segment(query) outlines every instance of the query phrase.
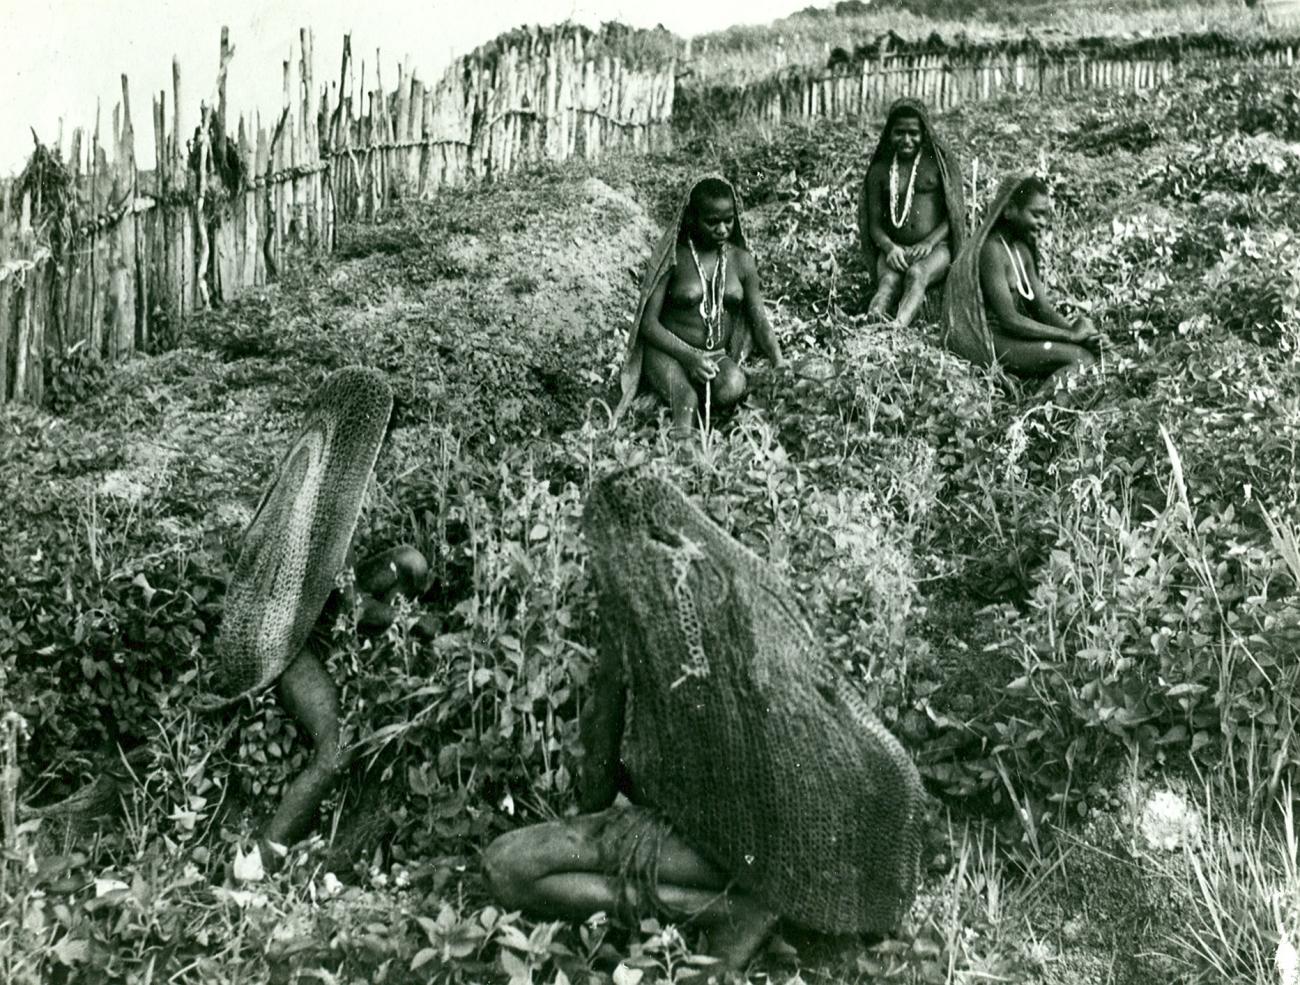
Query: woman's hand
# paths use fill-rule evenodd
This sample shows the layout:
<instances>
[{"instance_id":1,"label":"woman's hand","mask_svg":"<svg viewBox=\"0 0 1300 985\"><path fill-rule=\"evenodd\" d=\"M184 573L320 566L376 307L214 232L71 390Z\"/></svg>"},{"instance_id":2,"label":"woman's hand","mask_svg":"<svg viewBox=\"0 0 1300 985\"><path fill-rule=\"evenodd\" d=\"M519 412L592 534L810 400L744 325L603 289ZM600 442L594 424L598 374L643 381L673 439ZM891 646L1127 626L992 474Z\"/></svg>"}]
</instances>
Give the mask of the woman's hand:
<instances>
[{"instance_id":1,"label":"woman's hand","mask_svg":"<svg viewBox=\"0 0 1300 985\"><path fill-rule=\"evenodd\" d=\"M1087 316L1078 316L1071 324L1071 341L1090 349L1098 349L1102 344L1103 336Z\"/></svg>"},{"instance_id":2,"label":"woman's hand","mask_svg":"<svg viewBox=\"0 0 1300 985\"><path fill-rule=\"evenodd\" d=\"M718 361L726 355L724 351L708 351L693 349L685 362L685 368L689 377L693 380L700 383L706 383L712 380L718 373Z\"/></svg>"},{"instance_id":3,"label":"woman's hand","mask_svg":"<svg viewBox=\"0 0 1300 985\"><path fill-rule=\"evenodd\" d=\"M897 272L901 273L905 272L910 265L907 252L901 247L896 244L894 244L886 255L886 263L889 267Z\"/></svg>"},{"instance_id":4,"label":"woman's hand","mask_svg":"<svg viewBox=\"0 0 1300 985\"><path fill-rule=\"evenodd\" d=\"M923 241L909 248L905 251L905 255L910 262L915 262L923 259L933 252L936 244L928 241Z\"/></svg>"}]
</instances>

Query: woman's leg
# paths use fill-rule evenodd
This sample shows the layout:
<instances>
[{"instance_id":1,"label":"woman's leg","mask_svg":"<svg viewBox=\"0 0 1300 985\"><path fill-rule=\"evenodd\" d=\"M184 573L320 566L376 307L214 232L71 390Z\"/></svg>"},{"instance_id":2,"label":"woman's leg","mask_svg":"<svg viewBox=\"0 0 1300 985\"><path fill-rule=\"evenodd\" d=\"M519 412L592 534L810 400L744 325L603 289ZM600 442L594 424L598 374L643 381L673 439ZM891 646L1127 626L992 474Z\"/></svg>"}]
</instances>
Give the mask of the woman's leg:
<instances>
[{"instance_id":1,"label":"woman's leg","mask_svg":"<svg viewBox=\"0 0 1300 985\"><path fill-rule=\"evenodd\" d=\"M727 409L737 404L745 395L747 388L747 378L742 369L729 357L725 357L718 361L718 374L711 382L711 399L713 407L720 409Z\"/></svg>"},{"instance_id":2,"label":"woman's leg","mask_svg":"<svg viewBox=\"0 0 1300 985\"><path fill-rule=\"evenodd\" d=\"M1010 372L1020 375L1041 377L1060 374L1057 378L1090 366L1096 362L1096 357L1087 349L1074 343L1010 339L994 331L993 336L994 350L998 363Z\"/></svg>"},{"instance_id":3,"label":"woman's leg","mask_svg":"<svg viewBox=\"0 0 1300 985\"><path fill-rule=\"evenodd\" d=\"M358 623L361 628L371 631L380 631L392 625L398 613L391 603L399 595L413 601L428 587L429 566L423 555L413 547L402 545L367 558L355 567L355 584L361 595L361 608ZM432 620L422 617L418 625L422 631L432 631Z\"/></svg>"},{"instance_id":4,"label":"woman's leg","mask_svg":"<svg viewBox=\"0 0 1300 985\"><path fill-rule=\"evenodd\" d=\"M314 816L325 796L345 767L340 738L337 690L321 660L306 646L277 682L279 697L284 707L305 729L312 741L312 757L304 771L289 784L275 813L262 832L262 841L288 845L300 835Z\"/></svg>"},{"instance_id":5,"label":"woman's leg","mask_svg":"<svg viewBox=\"0 0 1300 985\"><path fill-rule=\"evenodd\" d=\"M356 583L358 589L384 602L391 602L398 594L414 600L427 588L429 569L428 562L419 551L408 545L401 545L367 558L355 567Z\"/></svg>"},{"instance_id":6,"label":"woman's leg","mask_svg":"<svg viewBox=\"0 0 1300 985\"><path fill-rule=\"evenodd\" d=\"M700 401L695 387L678 361L663 351L647 344L643 358L643 372L651 387L670 407L674 430L689 432L700 410Z\"/></svg>"},{"instance_id":7,"label":"woman's leg","mask_svg":"<svg viewBox=\"0 0 1300 985\"><path fill-rule=\"evenodd\" d=\"M903 276L903 295L898 306L895 323L901 327L909 325L915 317L924 302L927 290L945 277L951 264L951 254L948 246L946 242L940 244L925 257L912 263Z\"/></svg>"},{"instance_id":8,"label":"woman's leg","mask_svg":"<svg viewBox=\"0 0 1300 985\"><path fill-rule=\"evenodd\" d=\"M605 835L609 812L521 828L498 837L487 849L483 861L492 889L507 907L523 910L544 919L584 920L594 912L617 913L625 904L622 881L616 873L618 860L609 858ZM775 921L775 915L746 893L728 887L727 877L674 834L665 834L659 847L656 894L664 908L692 915L710 933L710 950L731 968L743 967L760 945Z\"/></svg>"},{"instance_id":9,"label":"woman's leg","mask_svg":"<svg viewBox=\"0 0 1300 985\"><path fill-rule=\"evenodd\" d=\"M878 253L876 266L877 288L867 310L868 316L876 319L885 320L889 319L889 311L893 306L898 297L903 285L903 274L888 266L884 253Z\"/></svg>"}]
</instances>

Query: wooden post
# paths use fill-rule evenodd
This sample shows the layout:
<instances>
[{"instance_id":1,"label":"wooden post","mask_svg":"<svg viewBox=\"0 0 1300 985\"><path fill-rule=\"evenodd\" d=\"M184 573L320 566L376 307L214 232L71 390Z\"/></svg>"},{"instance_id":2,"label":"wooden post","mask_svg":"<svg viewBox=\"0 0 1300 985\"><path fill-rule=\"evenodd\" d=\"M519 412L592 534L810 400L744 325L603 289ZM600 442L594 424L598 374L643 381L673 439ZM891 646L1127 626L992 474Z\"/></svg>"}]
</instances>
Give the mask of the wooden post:
<instances>
[{"instance_id":1,"label":"wooden post","mask_svg":"<svg viewBox=\"0 0 1300 985\"><path fill-rule=\"evenodd\" d=\"M284 247L290 235L291 195L294 181L281 178L276 181L275 259L277 264L284 255ZM282 109L283 117L286 122L286 130L278 146L279 154L275 163L275 172L283 172L291 162L292 131L295 125L291 114L290 61L285 59L282 63Z\"/></svg>"},{"instance_id":2,"label":"wooden post","mask_svg":"<svg viewBox=\"0 0 1300 985\"><path fill-rule=\"evenodd\" d=\"M210 306L210 296L207 281L207 269L210 257L205 204L206 175L208 170L209 146L209 124L210 110L205 101L201 106L201 122L198 135L198 157L195 173L196 187L194 211L194 225L198 248L195 266L195 304L198 309L205 310Z\"/></svg>"},{"instance_id":3,"label":"wooden post","mask_svg":"<svg viewBox=\"0 0 1300 985\"><path fill-rule=\"evenodd\" d=\"M272 214L270 205L269 176L269 146L266 131L262 124L260 114L255 115L256 144L253 174L254 180L263 182L263 188L254 189L253 196L256 218L257 238L254 244L254 284L261 285L267 283L267 250L270 244L269 230Z\"/></svg>"},{"instance_id":4,"label":"wooden post","mask_svg":"<svg viewBox=\"0 0 1300 985\"><path fill-rule=\"evenodd\" d=\"M89 343L91 352L99 359L105 355L101 322L102 306L99 302L98 281L101 271L98 259L99 235L93 227L87 239L90 266L87 281L89 320ZM101 203L100 173L103 154L100 144L100 125L101 107L98 99L96 103L95 126L92 136L90 174L89 214L93 220L98 214Z\"/></svg>"},{"instance_id":5,"label":"wooden post","mask_svg":"<svg viewBox=\"0 0 1300 985\"><path fill-rule=\"evenodd\" d=\"M227 68L235 50L229 45L229 27L223 25L220 36L219 63L217 82L218 104L217 103L215 141L213 145L213 153L221 168L225 168L227 104Z\"/></svg>"},{"instance_id":6,"label":"wooden post","mask_svg":"<svg viewBox=\"0 0 1300 985\"><path fill-rule=\"evenodd\" d=\"M19 289L17 293L18 317L13 396L14 401L21 402L28 396L28 368L31 340L30 296L31 290L28 280L29 271L16 271L11 277L18 278ZM30 230L31 192L27 191L21 198L18 241L21 245L20 256L30 256Z\"/></svg>"},{"instance_id":7,"label":"wooden post","mask_svg":"<svg viewBox=\"0 0 1300 985\"><path fill-rule=\"evenodd\" d=\"M191 309L193 295L191 281L193 267L189 243L192 230L192 224L186 210L179 205L168 209L168 215L173 237L170 258L174 278L173 291L176 303L177 328L181 317ZM181 73L178 59L174 56L172 65L173 119L170 153L170 176L176 192L189 192L192 175L185 158L185 141L181 124Z\"/></svg>"},{"instance_id":8,"label":"wooden post","mask_svg":"<svg viewBox=\"0 0 1300 985\"><path fill-rule=\"evenodd\" d=\"M171 280L169 275L167 246L169 241L166 228L167 204L170 188L167 147L165 104L165 90L160 90L154 100L153 115L155 160L154 192L157 203L153 212L150 231L152 279L155 309L165 311L163 304L171 287Z\"/></svg>"},{"instance_id":9,"label":"wooden post","mask_svg":"<svg viewBox=\"0 0 1300 985\"><path fill-rule=\"evenodd\" d=\"M278 261L280 257L282 205L284 196L282 187L270 179L283 157L283 136L289 116L289 107L285 105L276 126L266 154L265 209L265 227L263 235L263 255L266 279L271 281L278 275Z\"/></svg>"},{"instance_id":10,"label":"wooden post","mask_svg":"<svg viewBox=\"0 0 1300 985\"><path fill-rule=\"evenodd\" d=\"M118 302L122 305L120 326L122 333L121 346L128 354L148 344L148 291L146 271L142 261L140 226L139 214L135 207L138 196L138 175L135 152L133 123L131 113L128 75L121 74L123 118L118 155L127 212L120 221L121 261L124 268L124 291Z\"/></svg>"},{"instance_id":11,"label":"wooden post","mask_svg":"<svg viewBox=\"0 0 1300 985\"><path fill-rule=\"evenodd\" d=\"M338 102L330 129L329 144L331 152L337 151L341 144L340 126L343 125L343 111L346 98L348 78L348 71L351 58L351 34L344 34L342 48L340 74L338 89Z\"/></svg>"},{"instance_id":12,"label":"wooden post","mask_svg":"<svg viewBox=\"0 0 1300 985\"><path fill-rule=\"evenodd\" d=\"M301 93L299 163L303 168L314 169L320 160L319 143L312 103L315 97L313 77L314 47L313 33L304 27L300 32L300 87ZM322 237L319 188L320 172L312 169L306 176L303 186L303 209L305 216L305 239L310 248L317 248Z\"/></svg>"},{"instance_id":13,"label":"wooden post","mask_svg":"<svg viewBox=\"0 0 1300 985\"><path fill-rule=\"evenodd\" d=\"M235 220L237 224L239 249L236 269L238 282L238 290L242 291L255 283L257 274L256 265L258 230L256 203L257 195L251 179L255 175L253 151L244 117L241 115L238 128L238 151L242 174L249 176L238 192L238 206L235 212Z\"/></svg>"}]
</instances>

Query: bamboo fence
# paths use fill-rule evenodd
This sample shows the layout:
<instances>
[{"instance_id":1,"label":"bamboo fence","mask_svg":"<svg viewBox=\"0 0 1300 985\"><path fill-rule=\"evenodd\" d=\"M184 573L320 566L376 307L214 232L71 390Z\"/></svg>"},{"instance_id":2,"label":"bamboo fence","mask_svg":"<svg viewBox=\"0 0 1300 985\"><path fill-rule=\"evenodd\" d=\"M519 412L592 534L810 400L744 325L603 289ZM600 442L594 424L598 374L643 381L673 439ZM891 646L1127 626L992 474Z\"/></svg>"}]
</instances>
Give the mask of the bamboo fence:
<instances>
[{"instance_id":1,"label":"bamboo fence","mask_svg":"<svg viewBox=\"0 0 1300 985\"><path fill-rule=\"evenodd\" d=\"M1244 63L1294 66L1300 39L1275 38L1261 43L1242 44L1215 35L1143 39L1127 45L1093 39L1062 46L1044 46L1031 41L1006 44L950 46L935 42L905 44L892 49L887 39L834 68L786 70L753 84L683 86L678 92L676 125L687 128L728 123L771 123L819 117L846 118L873 112L904 95L923 100L937 112L971 100L985 100L1007 94L1049 94L1095 88L1148 90L1172 80L1189 66L1229 70Z\"/></svg>"},{"instance_id":2,"label":"bamboo fence","mask_svg":"<svg viewBox=\"0 0 1300 985\"><path fill-rule=\"evenodd\" d=\"M318 84L311 32L302 30L294 55L283 63L283 104L272 119L227 120L226 78L235 51L223 29L214 105L200 104L200 126L188 137L181 132L182 76L173 59L171 104L165 91L153 96L152 123L155 169L138 170L129 80L124 76L109 128L75 129L65 149L62 132L52 151L39 146L22 178L0 183L0 403L40 403L60 360L78 352L111 362L177 345L185 318L274 279L296 250L331 250L339 221L372 219L383 206L401 198L430 198L442 187L498 177L531 162L660 148L670 141L675 69L671 62L635 67L586 28L565 26L517 33L454 63L435 85L425 85L407 63L389 89L376 67L369 81L364 62L354 70L350 38L344 37L339 79Z\"/></svg>"},{"instance_id":3,"label":"bamboo fence","mask_svg":"<svg viewBox=\"0 0 1300 985\"><path fill-rule=\"evenodd\" d=\"M369 219L386 204L401 198L428 198L442 186L457 185L471 178L493 179L528 163L582 158L595 159L614 151L642 152L667 146L671 139L675 73L673 62L635 69L599 45L599 37L584 29L568 26L522 32L508 44L486 48L453 64L435 85L426 85L404 64L391 91L376 74L373 89L366 89L364 65L358 82L349 41L345 38L337 92L345 93L329 116L331 156L338 164L332 175L332 190L342 220Z\"/></svg>"}]
</instances>

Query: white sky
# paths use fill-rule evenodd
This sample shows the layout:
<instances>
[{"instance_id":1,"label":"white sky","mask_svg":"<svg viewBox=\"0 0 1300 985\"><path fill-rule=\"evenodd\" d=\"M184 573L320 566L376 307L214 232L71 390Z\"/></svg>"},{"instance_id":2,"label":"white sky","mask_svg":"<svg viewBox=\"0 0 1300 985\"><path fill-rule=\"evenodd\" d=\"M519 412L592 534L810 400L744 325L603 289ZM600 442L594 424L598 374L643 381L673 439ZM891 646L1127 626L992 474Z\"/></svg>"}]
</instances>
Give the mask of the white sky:
<instances>
[{"instance_id":1,"label":"white sky","mask_svg":"<svg viewBox=\"0 0 1300 985\"><path fill-rule=\"evenodd\" d=\"M221 25L228 25L236 51L227 83L232 132L239 113L261 108L265 120L281 105L282 67L301 26L312 27L315 39L314 71L318 82L337 76L343 34L351 30L354 59L366 58L368 80L373 78L374 51L381 48L385 86L396 82L396 64L409 54L417 75L428 82L437 78L452 58L524 22L550 24L569 18L593 25L608 19L651 28L658 22L683 37L737 24L768 22L809 4L810 0L465 0L225 0L219 4L189 0L0 0L0 176L20 169L31 149L31 126L46 143L56 139L59 118L64 118L65 149L75 125L93 129L97 97L102 101L101 135L111 134L111 109L120 97L120 74L128 74L137 158L142 167L152 166L152 95L167 89L167 113L171 116L171 58L179 56L182 79L182 127L191 133L197 122L199 101L214 92Z\"/></svg>"}]
</instances>

